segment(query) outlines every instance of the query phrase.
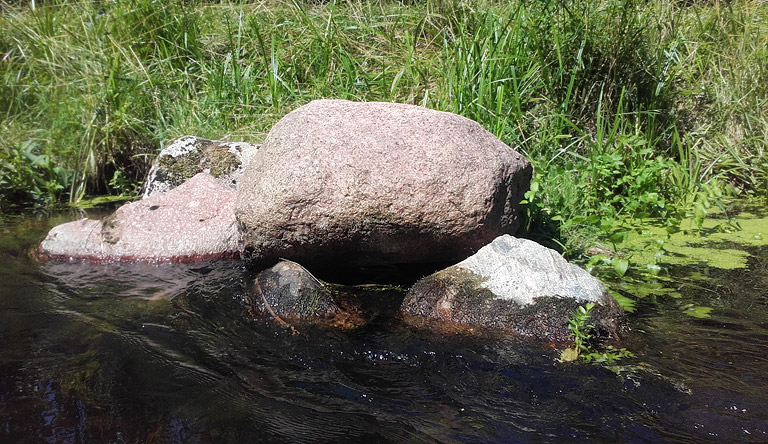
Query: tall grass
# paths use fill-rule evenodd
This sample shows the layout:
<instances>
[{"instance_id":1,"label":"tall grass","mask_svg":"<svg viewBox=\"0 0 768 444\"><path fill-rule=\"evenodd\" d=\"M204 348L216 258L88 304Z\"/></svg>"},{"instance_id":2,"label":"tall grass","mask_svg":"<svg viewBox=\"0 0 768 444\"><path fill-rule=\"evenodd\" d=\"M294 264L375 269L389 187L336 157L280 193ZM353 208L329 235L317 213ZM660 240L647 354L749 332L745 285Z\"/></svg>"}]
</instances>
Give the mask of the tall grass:
<instances>
[{"instance_id":1,"label":"tall grass","mask_svg":"<svg viewBox=\"0 0 768 444\"><path fill-rule=\"evenodd\" d=\"M77 201L87 193L130 193L144 176L152 157L170 140L184 134L258 142L282 115L315 98L338 98L412 103L466 115L527 155L535 163L537 192L529 195L535 223L543 224L555 214L565 221L585 217L664 217L692 205L707 188L763 196L768 188L766 167L768 64L768 4L758 0L683 2L660 0L551 0L524 2L436 0L417 2L359 0L316 2L293 0L205 3L176 0L115 0L110 2L51 0L34 4L0 3L0 203Z\"/></svg>"}]
</instances>

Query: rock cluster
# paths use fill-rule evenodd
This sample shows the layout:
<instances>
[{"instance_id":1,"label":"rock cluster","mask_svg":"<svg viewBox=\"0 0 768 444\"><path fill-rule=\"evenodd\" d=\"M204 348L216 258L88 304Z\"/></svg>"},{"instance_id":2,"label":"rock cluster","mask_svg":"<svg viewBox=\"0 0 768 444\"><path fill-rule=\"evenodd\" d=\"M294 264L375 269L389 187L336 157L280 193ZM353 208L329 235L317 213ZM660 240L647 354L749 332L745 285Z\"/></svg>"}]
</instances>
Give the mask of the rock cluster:
<instances>
[{"instance_id":1,"label":"rock cluster","mask_svg":"<svg viewBox=\"0 0 768 444\"><path fill-rule=\"evenodd\" d=\"M535 243L512 237L524 223L521 202L531 180L532 167L526 159L473 121L457 115L409 105L389 103L358 103L340 100L316 100L288 114L274 126L261 146L213 141L187 136L176 141L157 157L141 200L125 205L103 220L81 220L54 227L37 250L40 257L106 261L175 261L239 256L260 272L255 279L251 305L280 321L315 320L336 325L358 325L367 318L358 301L348 292L318 280L294 260L312 268L373 267L446 262L459 263L420 280L407 293L399 311L405 321L418 325L434 321L472 326L497 328L557 341L567 339L567 317L580 304L596 302L595 323L609 335L615 334L621 309L600 284L585 271L566 262L560 255Z\"/></svg>"}]
</instances>

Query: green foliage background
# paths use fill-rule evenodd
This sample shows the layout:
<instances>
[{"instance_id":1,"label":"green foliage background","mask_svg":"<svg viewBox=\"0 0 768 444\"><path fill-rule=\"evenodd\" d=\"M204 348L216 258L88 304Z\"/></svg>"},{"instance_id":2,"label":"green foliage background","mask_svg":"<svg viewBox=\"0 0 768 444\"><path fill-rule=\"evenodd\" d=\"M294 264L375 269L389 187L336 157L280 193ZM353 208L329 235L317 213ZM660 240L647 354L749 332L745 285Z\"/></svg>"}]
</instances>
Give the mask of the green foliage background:
<instances>
[{"instance_id":1,"label":"green foliage background","mask_svg":"<svg viewBox=\"0 0 768 444\"><path fill-rule=\"evenodd\" d=\"M175 0L62 0L0 3L0 213L14 206L76 203L87 194L135 194L153 156L168 142L187 133L209 138L260 142L274 123L292 109L319 97L411 103L468 116L529 157L537 172L529 199L533 234L558 242L572 232L596 230L610 238L619 219L652 217L676 221L688 213L700 213L723 195L763 196L767 190L768 3L760 0L708 1L628 0L458 1L305 1L203 2Z\"/></svg>"}]
</instances>

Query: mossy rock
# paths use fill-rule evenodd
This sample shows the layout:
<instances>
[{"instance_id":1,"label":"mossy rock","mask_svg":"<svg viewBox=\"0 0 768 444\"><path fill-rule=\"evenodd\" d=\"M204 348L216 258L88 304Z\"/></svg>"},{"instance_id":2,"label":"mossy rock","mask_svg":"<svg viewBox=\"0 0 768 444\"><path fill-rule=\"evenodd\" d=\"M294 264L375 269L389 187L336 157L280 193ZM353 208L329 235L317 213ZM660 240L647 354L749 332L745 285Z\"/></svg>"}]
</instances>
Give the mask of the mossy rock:
<instances>
[{"instance_id":1,"label":"mossy rock","mask_svg":"<svg viewBox=\"0 0 768 444\"><path fill-rule=\"evenodd\" d=\"M352 329L367 325L379 317L391 317L397 313L404 295L404 289L395 285L372 284L350 286L328 283L318 279L302 266L292 261L282 260L274 266L259 273L255 278L248 299L248 309L252 318L272 318L277 324L290 328L295 332L301 332L306 326L340 329Z\"/></svg>"},{"instance_id":2,"label":"mossy rock","mask_svg":"<svg viewBox=\"0 0 768 444\"><path fill-rule=\"evenodd\" d=\"M403 319L411 325L431 327L435 324L450 324L463 325L469 328L498 329L559 343L569 341L568 319L578 307L589 302L595 303L592 319L599 336L616 338L623 311L619 305L594 278L585 271L567 262L557 253L531 241L502 235L466 260L421 279L408 291L401 309Z\"/></svg>"},{"instance_id":3,"label":"mossy rock","mask_svg":"<svg viewBox=\"0 0 768 444\"><path fill-rule=\"evenodd\" d=\"M214 141L192 136L185 136L173 142L158 155L149 173L143 194L145 198L157 193L166 192L201 172L207 172L227 185L234 188L238 181L244 167L254 152L258 149L258 145L239 142Z\"/></svg>"}]
</instances>

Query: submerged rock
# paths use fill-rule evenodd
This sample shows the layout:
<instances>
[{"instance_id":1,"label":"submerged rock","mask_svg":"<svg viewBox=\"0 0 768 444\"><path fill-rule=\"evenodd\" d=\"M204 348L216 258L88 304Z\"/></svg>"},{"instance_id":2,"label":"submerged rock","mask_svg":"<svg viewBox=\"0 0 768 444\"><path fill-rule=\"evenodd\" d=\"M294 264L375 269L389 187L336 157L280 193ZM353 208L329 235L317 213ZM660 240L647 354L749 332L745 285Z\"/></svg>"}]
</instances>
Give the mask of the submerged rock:
<instances>
[{"instance_id":1,"label":"submerged rock","mask_svg":"<svg viewBox=\"0 0 768 444\"><path fill-rule=\"evenodd\" d=\"M321 281L300 265L294 262L282 260L272 267L261 272L256 276L251 297L251 305L263 314L269 315L277 322L287 327L293 324L314 324L348 328L362 325L365 321L359 301L352 298L344 297L344 291L339 286Z\"/></svg>"},{"instance_id":2,"label":"submerged rock","mask_svg":"<svg viewBox=\"0 0 768 444\"><path fill-rule=\"evenodd\" d=\"M54 259L82 259L100 262L136 260L141 261L186 261L210 258L237 257L239 247L239 237L234 214L235 192L207 173L199 173L181 185L167 192L124 205L111 215L103 220L84 219L63 224L53 228L38 248L38 254L41 258Z\"/></svg>"},{"instance_id":3,"label":"submerged rock","mask_svg":"<svg viewBox=\"0 0 768 444\"><path fill-rule=\"evenodd\" d=\"M335 267L456 261L467 257L500 234L516 232L523 222L523 213L519 203L529 186L532 170L529 162L475 122L457 115L409 105L390 103L358 103L341 100L318 100L291 112L274 126L246 169L238 189L237 216L243 235L243 257L254 267L268 265L280 258L296 260L309 266L326 265L331 260Z\"/></svg>"},{"instance_id":4,"label":"submerged rock","mask_svg":"<svg viewBox=\"0 0 768 444\"><path fill-rule=\"evenodd\" d=\"M569 318L576 308L589 302L597 304L592 313L592 322L602 335L615 336L623 311L616 301L594 277L576 265L569 263L556 252L532 241L503 235L481 249L474 255L455 265L426 277L416 283L407 294L401 309L406 321L421 325L425 319L512 330L522 334L557 341L566 341L570 332L567 328Z\"/></svg>"},{"instance_id":5,"label":"submerged rock","mask_svg":"<svg viewBox=\"0 0 768 444\"><path fill-rule=\"evenodd\" d=\"M213 141L193 136L184 136L173 142L161 151L153 163L144 187L143 198L168 191L172 189L201 172L207 172L231 188L235 188L241 177L244 169L254 154L260 146L242 142Z\"/></svg>"},{"instance_id":6,"label":"submerged rock","mask_svg":"<svg viewBox=\"0 0 768 444\"><path fill-rule=\"evenodd\" d=\"M310 272L297 263L289 261L280 261L274 266L259 273L255 278L254 289L257 297L255 302L261 302L266 310L274 316L288 317L293 319L300 318L325 317L339 309L334 302L331 287L313 276Z\"/></svg>"}]
</instances>

